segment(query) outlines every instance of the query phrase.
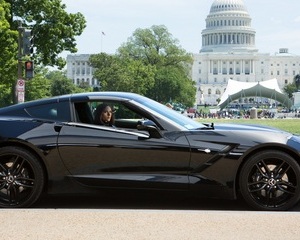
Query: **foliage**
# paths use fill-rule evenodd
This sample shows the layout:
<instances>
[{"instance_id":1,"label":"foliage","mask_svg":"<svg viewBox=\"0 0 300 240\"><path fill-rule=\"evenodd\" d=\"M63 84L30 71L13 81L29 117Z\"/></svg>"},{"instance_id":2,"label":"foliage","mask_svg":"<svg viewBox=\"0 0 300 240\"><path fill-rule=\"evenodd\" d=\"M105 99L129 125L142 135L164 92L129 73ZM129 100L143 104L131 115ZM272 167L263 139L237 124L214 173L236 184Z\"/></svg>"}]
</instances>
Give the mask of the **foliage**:
<instances>
[{"instance_id":1,"label":"foliage","mask_svg":"<svg viewBox=\"0 0 300 240\"><path fill-rule=\"evenodd\" d=\"M185 52L182 48L178 46L178 40L172 38L171 34L167 30L165 26L154 26L149 29L137 29L129 40L120 47L116 55L110 55L103 53L91 56L90 63L95 69L94 77L100 80L101 84L101 90L107 91L108 90L135 92L149 97L161 102L166 102L170 99L175 101L184 103L185 105L192 106L195 101L195 83L189 78L189 70L192 59L191 55Z\"/></svg>"},{"instance_id":2,"label":"foliage","mask_svg":"<svg viewBox=\"0 0 300 240\"><path fill-rule=\"evenodd\" d=\"M2 107L7 106L12 104L11 97L11 91L9 86L5 84L0 84L0 107Z\"/></svg>"},{"instance_id":3,"label":"foliage","mask_svg":"<svg viewBox=\"0 0 300 240\"><path fill-rule=\"evenodd\" d=\"M129 39L118 50L118 54L125 59L139 60L146 66L152 66L154 77L154 86L147 91L146 95L160 102L166 102L171 98L175 101L182 102L186 105L191 106L195 103L195 93L196 89L194 85L195 83L189 77L189 69L192 62L192 56L178 45L178 40L173 38L165 26L161 25L160 26L154 25L148 29L137 29Z\"/></svg>"},{"instance_id":4,"label":"foliage","mask_svg":"<svg viewBox=\"0 0 300 240\"><path fill-rule=\"evenodd\" d=\"M35 66L41 65L48 66L56 66L61 69L65 64L65 60L58 55L64 51L76 52L76 36L81 35L86 25L86 21L81 13L69 14L65 11L66 7L60 0L0 0L0 49L1 53L0 66L0 83L5 85L10 91L10 95L5 104L12 104L15 100L15 87L17 79L19 78L23 71L18 74L18 62L22 68L25 60L29 59L34 60ZM34 40L35 54L31 56L22 56L18 43L21 43L21 29L31 29L34 35Z\"/></svg>"},{"instance_id":5,"label":"foliage","mask_svg":"<svg viewBox=\"0 0 300 240\"><path fill-rule=\"evenodd\" d=\"M17 76L17 60L16 58L18 46L18 31L10 29L10 25L8 19L11 17L9 9L9 5L4 0L0 0L0 50L1 54L0 65L0 80L2 84L6 83L7 84L11 78L16 80Z\"/></svg>"},{"instance_id":6,"label":"foliage","mask_svg":"<svg viewBox=\"0 0 300 240\"><path fill-rule=\"evenodd\" d=\"M75 91L75 86L70 79L67 78L64 72L58 71L53 71L49 73L46 75L47 79L51 80L51 85L50 90L51 96L57 96L67 94L69 94Z\"/></svg>"},{"instance_id":7,"label":"foliage","mask_svg":"<svg viewBox=\"0 0 300 240\"><path fill-rule=\"evenodd\" d=\"M51 81L45 77L45 73L44 71L35 75L35 76L32 80L28 81L26 81L25 90L25 101L29 101L38 99L43 98L51 97L50 88L51 90Z\"/></svg>"},{"instance_id":8,"label":"foliage","mask_svg":"<svg viewBox=\"0 0 300 240\"><path fill-rule=\"evenodd\" d=\"M15 84L14 84L17 79L17 60L16 55L17 57L18 43L18 32L10 28L9 20L11 17L10 10L10 6L5 0L0 0L0 50L1 54L0 63L0 79L1 87L0 92L1 98L1 102L0 106L6 105L10 105L14 97L14 88ZM8 89L4 89L4 85L6 88Z\"/></svg>"},{"instance_id":9,"label":"foliage","mask_svg":"<svg viewBox=\"0 0 300 240\"><path fill-rule=\"evenodd\" d=\"M77 51L76 46L76 41L75 36L81 35L86 25L85 17L80 13L70 14L65 11L66 5L61 3L61 0L15 0L5 0L12 5L11 6L12 18L10 18L10 24L12 29L17 30L19 24L13 19L18 19L22 22L22 27L32 29L34 36L34 45L36 49L35 62L50 66L57 66L61 68L65 65L65 60L58 55L64 51L69 51L73 53Z\"/></svg>"},{"instance_id":10,"label":"foliage","mask_svg":"<svg viewBox=\"0 0 300 240\"><path fill-rule=\"evenodd\" d=\"M295 83L290 83L286 85L285 84L284 91L288 96L290 98L294 97L293 96L293 93L297 91L297 88Z\"/></svg>"},{"instance_id":11,"label":"foliage","mask_svg":"<svg viewBox=\"0 0 300 240\"><path fill-rule=\"evenodd\" d=\"M46 78L51 81L50 82L50 95L53 96L57 96L67 94L85 92L89 92L93 91L92 87L91 87L86 83L82 83L78 86L74 85L71 79L68 79L65 71L61 71L55 70L57 71L52 71L46 74Z\"/></svg>"},{"instance_id":12,"label":"foliage","mask_svg":"<svg viewBox=\"0 0 300 240\"><path fill-rule=\"evenodd\" d=\"M153 86L154 82L154 72L155 68L153 66L145 65L139 60L135 60L128 58L123 58L117 55L110 55L103 53L99 54L93 55L90 58L90 64L96 69L94 73L94 77L101 80L101 90L106 91L121 91L134 92L139 93L145 95L149 89Z\"/></svg>"},{"instance_id":13,"label":"foliage","mask_svg":"<svg viewBox=\"0 0 300 240\"><path fill-rule=\"evenodd\" d=\"M294 79L295 87L296 85L296 90L299 90L300 86L300 74L296 74L298 75L295 75Z\"/></svg>"}]
</instances>

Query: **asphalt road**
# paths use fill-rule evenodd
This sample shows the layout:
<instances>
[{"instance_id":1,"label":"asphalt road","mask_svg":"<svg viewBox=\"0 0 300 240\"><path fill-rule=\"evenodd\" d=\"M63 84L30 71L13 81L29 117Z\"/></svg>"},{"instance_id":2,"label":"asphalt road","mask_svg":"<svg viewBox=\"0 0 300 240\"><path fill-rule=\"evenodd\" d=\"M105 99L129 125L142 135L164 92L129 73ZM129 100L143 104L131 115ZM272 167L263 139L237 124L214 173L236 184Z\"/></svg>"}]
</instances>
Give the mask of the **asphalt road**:
<instances>
[{"instance_id":1,"label":"asphalt road","mask_svg":"<svg viewBox=\"0 0 300 240\"><path fill-rule=\"evenodd\" d=\"M161 195L134 195L125 193L116 195L107 195L99 197L87 196L46 196L31 209L0 209L0 221L1 239L12 240L53 239L57 240L72 239L87 239L91 240L106 239L118 240L129 239L161 240L204 239L276 239L300 239L300 204L287 212L257 212L250 209L241 201L211 200L167 194Z\"/></svg>"}]
</instances>

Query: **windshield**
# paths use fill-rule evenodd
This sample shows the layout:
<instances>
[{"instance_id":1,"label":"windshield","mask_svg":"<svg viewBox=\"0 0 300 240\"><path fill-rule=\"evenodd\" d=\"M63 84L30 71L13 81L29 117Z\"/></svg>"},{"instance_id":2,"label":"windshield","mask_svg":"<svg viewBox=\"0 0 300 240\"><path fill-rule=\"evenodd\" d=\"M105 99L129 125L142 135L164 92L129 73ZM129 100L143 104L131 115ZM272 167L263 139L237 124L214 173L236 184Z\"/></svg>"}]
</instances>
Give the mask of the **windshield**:
<instances>
[{"instance_id":1,"label":"windshield","mask_svg":"<svg viewBox=\"0 0 300 240\"><path fill-rule=\"evenodd\" d=\"M145 97L141 97L136 99L135 100L145 106L158 113L162 115L181 126L189 130L192 129L204 128L205 127L203 124L196 121L166 106L155 101Z\"/></svg>"}]
</instances>

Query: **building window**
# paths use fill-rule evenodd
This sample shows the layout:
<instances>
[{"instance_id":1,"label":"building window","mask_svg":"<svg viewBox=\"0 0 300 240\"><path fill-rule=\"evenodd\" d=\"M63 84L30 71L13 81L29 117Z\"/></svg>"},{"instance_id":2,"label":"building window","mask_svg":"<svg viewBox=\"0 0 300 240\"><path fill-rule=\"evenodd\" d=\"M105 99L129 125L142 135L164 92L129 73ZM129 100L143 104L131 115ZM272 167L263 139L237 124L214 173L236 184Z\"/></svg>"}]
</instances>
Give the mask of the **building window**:
<instances>
[{"instance_id":1,"label":"building window","mask_svg":"<svg viewBox=\"0 0 300 240\"><path fill-rule=\"evenodd\" d=\"M208 95L211 95L211 89L209 87L208 91Z\"/></svg>"},{"instance_id":2,"label":"building window","mask_svg":"<svg viewBox=\"0 0 300 240\"><path fill-rule=\"evenodd\" d=\"M288 80L286 78L285 83L286 84L288 84Z\"/></svg>"},{"instance_id":3,"label":"building window","mask_svg":"<svg viewBox=\"0 0 300 240\"><path fill-rule=\"evenodd\" d=\"M277 71L277 75L279 76L280 75L280 71Z\"/></svg>"}]
</instances>

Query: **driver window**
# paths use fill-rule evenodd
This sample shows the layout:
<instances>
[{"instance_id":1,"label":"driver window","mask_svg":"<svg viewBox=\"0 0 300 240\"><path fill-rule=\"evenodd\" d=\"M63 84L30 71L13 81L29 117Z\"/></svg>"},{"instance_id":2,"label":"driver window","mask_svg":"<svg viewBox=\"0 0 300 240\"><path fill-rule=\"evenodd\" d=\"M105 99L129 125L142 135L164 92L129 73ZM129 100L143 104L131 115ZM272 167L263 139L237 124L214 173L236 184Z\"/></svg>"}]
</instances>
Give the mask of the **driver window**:
<instances>
[{"instance_id":1,"label":"driver window","mask_svg":"<svg viewBox=\"0 0 300 240\"><path fill-rule=\"evenodd\" d=\"M99 113L96 112L103 106L104 107L109 106L109 108L106 108L111 112L113 116L113 120L112 125L118 128L131 129L137 129L138 122L143 119L145 119L140 114L133 110L128 108L128 107L123 104L119 102L112 102L106 101L108 102L92 102L91 101L90 106L92 113L93 111L94 123L97 124L97 121L95 121L97 116L99 117Z\"/></svg>"}]
</instances>

